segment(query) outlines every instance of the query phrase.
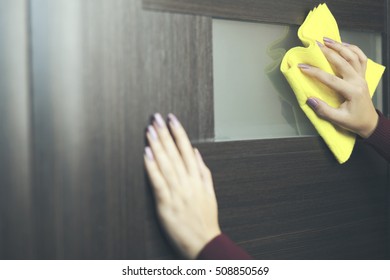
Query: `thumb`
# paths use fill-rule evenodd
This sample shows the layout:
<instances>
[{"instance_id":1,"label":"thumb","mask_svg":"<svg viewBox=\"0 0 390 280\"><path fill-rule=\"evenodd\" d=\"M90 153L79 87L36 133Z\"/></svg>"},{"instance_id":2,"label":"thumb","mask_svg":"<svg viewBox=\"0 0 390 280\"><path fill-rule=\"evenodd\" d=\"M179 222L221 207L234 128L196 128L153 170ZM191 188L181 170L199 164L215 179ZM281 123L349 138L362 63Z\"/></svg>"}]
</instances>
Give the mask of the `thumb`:
<instances>
[{"instance_id":1,"label":"thumb","mask_svg":"<svg viewBox=\"0 0 390 280\"><path fill-rule=\"evenodd\" d=\"M306 102L309 107L320 117L337 125L341 125L343 123L344 117L340 109L335 109L337 108L332 107L325 102L317 98L310 97L312 98L308 98L307 102Z\"/></svg>"}]
</instances>

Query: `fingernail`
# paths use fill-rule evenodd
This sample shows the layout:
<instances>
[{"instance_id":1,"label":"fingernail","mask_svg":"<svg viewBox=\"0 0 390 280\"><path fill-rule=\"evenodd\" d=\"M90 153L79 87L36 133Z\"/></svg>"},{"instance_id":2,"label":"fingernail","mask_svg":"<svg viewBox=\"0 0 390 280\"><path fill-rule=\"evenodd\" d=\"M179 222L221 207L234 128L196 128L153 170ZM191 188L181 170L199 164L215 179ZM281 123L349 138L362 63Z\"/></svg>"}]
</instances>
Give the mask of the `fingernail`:
<instances>
[{"instance_id":1,"label":"fingernail","mask_svg":"<svg viewBox=\"0 0 390 280\"><path fill-rule=\"evenodd\" d=\"M307 100L307 104L313 109L316 109L317 108L319 104L318 101L312 98L310 98Z\"/></svg>"},{"instance_id":2,"label":"fingernail","mask_svg":"<svg viewBox=\"0 0 390 280\"><path fill-rule=\"evenodd\" d=\"M150 135L153 140L157 140L158 137L156 132L154 128L152 127L154 126L149 125L148 127L148 131Z\"/></svg>"},{"instance_id":3,"label":"fingernail","mask_svg":"<svg viewBox=\"0 0 390 280\"><path fill-rule=\"evenodd\" d=\"M345 42L342 43L342 44L347 47L351 45L350 44Z\"/></svg>"},{"instance_id":4,"label":"fingernail","mask_svg":"<svg viewBox=\"0 0 390 280\"><path fill-rule=\"evenodd\" d=\"M152 161L153 159L154 161L154 157L152 151L150 147L145 147L145 154L148 159Z\"/></svg>"},{"instance_id":5,"label":"fingernail","mask_svg":"<svg viewBox=\"0 0 390 280\"><path fill-rule=\"evenodd\" d=\"M162 128L165 127L165 122L162 117L160 113L156 113L155 115L154 113L154 119L156 120L158 127Z\"/></svg>"},{"instance_id":6,"label":"fingernail","mask_svg":"<svg viewBox=\"0 0 390 280\"><path fill-rule=\"evenodd\" d=\"M170 121L174 126L178 126L179 124L179 122L175 115L174 116L171 112L168 116L168 117Z\"/></svg>"},{"instance_id":7,"label":"fingernail","mask_svg":"<svg viewBox=\"0 0 390 280\"><path fill-rule=\"evenodd\" d=\"M324 37L323 39L325 43L327 43L331 44L335 43L335 41L327 37Z\"/></svg>"},{"instance_id":8,"label":"fingernail","mask_svg":"<svg viewBox=\"0 0 390 280\"><path fill-rule=\"evenodd\" d=\"M311 67L309 65L305 64L298 64L298 67L301 69L310 69Z\"/></svg>"},{"instance_id":9,"label":"fingernail","mask_svg":"<svg viewBox=\"0 0 390 280\"><path fill-rule=\"evenodd\" d=\"M324 45L320 42L316 40L316 42L319 47L323 47Z\"/></svg>"}]
</instances>

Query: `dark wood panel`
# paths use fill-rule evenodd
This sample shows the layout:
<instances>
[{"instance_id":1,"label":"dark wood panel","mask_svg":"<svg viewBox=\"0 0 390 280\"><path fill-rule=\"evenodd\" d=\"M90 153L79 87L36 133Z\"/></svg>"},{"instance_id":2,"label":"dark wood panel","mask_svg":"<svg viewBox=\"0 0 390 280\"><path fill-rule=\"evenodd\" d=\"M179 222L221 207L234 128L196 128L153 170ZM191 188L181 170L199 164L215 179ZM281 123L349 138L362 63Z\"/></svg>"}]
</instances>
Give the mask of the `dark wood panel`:
<instances>
[{"instance_id":1,"label":"dark wood panel","mask_svg":"<svg viewBox=\"0 0 390 280\"><path fill-rule=\"evenodd\" d=\"M177 113L195 143L213 138L213 119L211 45L211 19L206 17L142 11L141 1L113 0L59 1L37 0L31 2L32 56L32 115L33 203L31 207L30 161L27 83L21 82L20 69L3 71L19 78L13 85L0 83L2 124L0 142L2 183L1 196L0 249L4 258L92 259L177 258L175 254L159 228L153 206L153 199L147 184L142 163L144 132L149 116L156 111ZM319 138L295 138L289 139L199 144L214 174L222 226L229 235L257 258L384 258L388 232L386 225L387 166L370 149L358 146L350 162L339 166ZM23 98L17 100L2 92L20 92ZM35 225L34 241L31 236L32 220ZM16 81L7 76L0 81ZM17 59L28 60L23 54ZM0 19L10 19L4 15Z\"/></svg>"},{"instance_id":2,"label":"dark wood panel","mask_svg":"<svg viewBox=\"0 0 390 280\"><path fill-rule=\"evenodd\" d=\"M200 144L199 147L207 163L212 171L219 204L220 222L223 230L255 257L263 259L379 259L388 258L388 199L387 164L372 149L358 143L350 160L345 165L339 165L325 147L321 148L321 140L314 138L297 138L288 140L270 140L241 142ZM300 142L308 144L306 152Z\"/></svg>"},{"instance_id":3,"label":"dark wood panel","mask_svg":"<svg viewBox=\"0 0 390 280\"><path fill-rule=\"evenodd\" d=\"M144 174L143 162L144 130L151 115L158 111L164 114L174 111L186 126L192 139L213 139L213 123L211 37L211 22L209 18L184 15L174 15L142 11L141 1L114 0L62 1L36 0L32 5L34 93L33 107L34 123L34 172L36 219L36 242L39 247L38 258L93 259L147 259L154 248L147 248L146 240L151 234L145 224L145 217L153 214L152 201L145 196L149 191Z\"/></svg>"},{"instance_id":4,"label":"dark wood panel","mask_svg":"<svg viewBox=\"0 0 390 280\"><path fill-rule=\"evenodd\" d=\"M309 11L319 4L319 1L295 0L296 1L286 0L273 1L265 0L200 0L196 1L190 0L143 0L144 8L172 12L185 13L209 16L219 18L254 21L264 22L294 24L301 25ZM384 15L385 2L382 0L361 0L357 1L351 0L342 1L336 0L325 1L338 21L340 27L358 30L372 30L382 32L384 28Z\"/></svg>"},{"instance_id":5,"label":"dark wood panel","mask_svg":"<svg viewBox=\"0 0 390 280\"><path fill-rule=\"evenodd\" d=\"M89 227L83 227L83 222L88 223L89 217L83 212L82 205L88 205L90 198L85 194L85 190L88 186L84 184L80 170L80 159L82 155L83 123L80 101L80 97L82 93L81 68L80 19L78 13L79 6L73 1L49 1L39 0L30 2L30 22L32 34L31 44L32 64L32 84L33 98L32 102L33 158L34 186L35 242L37 246L37 258L48 259L63 258L70 256L81 258L91 254L82 254L83 246L87 246L90 239L95 240L102 235L97 227L93 236L88 236Z\"/></svg>"},{"instance_id":6,"label":"dark wood panel","mask_svg":"<svg viewBox=\"0 0 390 280\"><path fill-rule=\"evenodd\" d=\"M0 2L0 110L0 259L29 258L33 257L31 201L32 184L30 184L31 175L30 154L29 105L29 71L27 9L26 0L10 0Z\"/></svg>"},{"instance_id":7,"label":"dark wood panel","mask_svg":"<svg viewBox=\"0 0 390 280\"><path fill-rule=\"evenodd\" d=\"M390 90L389 92L390 84L390 73L388 68L390 64L390 17L389 19L390 11L390 0L385 0L385 11L386 15L385 20L385 31L383 35L383 57L384 65L387 67L383 76L383 86L384 90L383 97L383 113L390 119ZM388 204L388 230L390 233L390 188L388 188L388 195L387 195L389 203ZM388 164L388 183L390 186L390 164ZM389 237L389 243L388 250L390 253L390 234Z\"/></svg>"},{"instance_id":8,"label":"dark wood panel","mask_svg":"<svg viewBox=\"0 0 390 280\"><path fill-rule=\"evenodd\" d=\"M383 46L383 57L384 65L387 66L387 67L383 76L383 89L384 87L383 101L384 105L383 106L383 110L384 114L388 117L390 117L390 93L389 89L390 83L390 73L388 68L390 64L390 17L389 19L390 11L390 4L389 0L388 0L384 2L386 3L386 5L385 9L386 13L385 22L385 27L384 31L382 44Z\"/></svg>"}]
</instances>

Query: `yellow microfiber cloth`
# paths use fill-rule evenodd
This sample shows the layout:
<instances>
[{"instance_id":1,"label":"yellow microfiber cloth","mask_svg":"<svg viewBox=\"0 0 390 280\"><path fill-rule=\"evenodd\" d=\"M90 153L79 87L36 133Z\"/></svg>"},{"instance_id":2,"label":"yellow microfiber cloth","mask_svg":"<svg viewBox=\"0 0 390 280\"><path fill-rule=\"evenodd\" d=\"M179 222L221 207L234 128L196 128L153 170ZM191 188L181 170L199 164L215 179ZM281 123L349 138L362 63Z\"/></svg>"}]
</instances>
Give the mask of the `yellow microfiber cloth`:
<instances>
[{"instance_id":1,"label":"yellow microfiber cloth","mask_svg":"<svg viewBox=\"0 0 390 280\"><path fill-rule=\"evenodd\" d=\"M352 133L318 117L315 113L306 103L308 97L316 97L324 101L334 108L338 108L344 101L341 95L340 95L318 81L306 75L298 68L298 64L307 64L312 65L334 75L335 74L331 66L315 41L323 42L323 38L327 37L339 42L341 42L338 26L336 21L326 4L321 4L310 12L298 31L298 36L305 47L294 47L287 52L282 60L280 68L294 92L300 106L335 156L339 163L343 163L347 161L351 154L357 137ZM372 97L384 71L385 67L368 59L366 74L366 79L371 96Z\"/></svg>"}]
</instances>

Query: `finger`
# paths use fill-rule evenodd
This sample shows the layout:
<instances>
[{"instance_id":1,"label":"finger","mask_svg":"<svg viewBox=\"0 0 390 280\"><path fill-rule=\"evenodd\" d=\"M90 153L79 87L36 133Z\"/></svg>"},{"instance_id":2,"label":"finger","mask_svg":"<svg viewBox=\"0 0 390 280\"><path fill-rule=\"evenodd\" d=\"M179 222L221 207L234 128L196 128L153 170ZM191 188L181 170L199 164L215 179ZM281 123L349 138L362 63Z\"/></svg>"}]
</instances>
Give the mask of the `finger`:
<instances>
[{"instance_id":1,"label":"finger","mask_svg":"<svg viewBox=\"0 0 390 280\"><path fill-rule=\"evenodd\" d=\"M155 127L159 137L160 141L166 152L171 162L174 167L180 181L185 181L187 174L183 159L179 152L175 143L163 119L159 113L154 115L155 123L154 127Z\"/></svg>"},{"instance_id":2,"label":"finger","mask_svg":"<svg viewBox=\"0 0 390 280\"><path fill-rule=\"evenodd\" d=\"M307 100L307 103L319 117L340 126L345 122L345 116L341 110L337 108L334 108L329 105L325 102L317 98L312 97Z\"/></svg>"},{"instance_id":3,"label":"finger","mask_svg":"<svg viewBox=\"0 0 390 280\"><path fill-rule=\"evenodd\" d=\"M169 201L170 195L169 189L167 184L158 167L155 161L152 151L149 146L145 148L144 161L146 169L146 170L152 184L152 189L156 199L157 203L165 203Z\"/></svg>"},{"instance_id":4,"label":"finger","mask_svg":"<svg viewBox=\"0 0 390 280\"><path fill-rule=\"evenodd\" d=\"M357 55L362 66L361 73L362 77L366 78L365 77L365 75L367 67L367 63L368 59L364 52L358 47L357 46L346 43L344 43L345 46L352 51Z\"/></svg>"},{"instance_id":5,"label":"finger","mask_svg":"<svg viewBox=\"0 0 390 280\"><path fill-rule=\"evenodd\" d=\"M209 169L204 162L202 157L198 149L195 148L194 150L199 168L202 179L206 188L209 192L214 193L213 183L212 181L212 177L211 173Z\"/></svg>"},{"instance_id":6,"label":"finger","mask_svg":"<svg viewBox=\"0 0 390 280\"><path fill-rule=\"evenodd\" d=\"M362 64L360 60L358 55L350 48L329 38L324 37L324 42L327 47L332 49L337 52L354 68L356 72L360 74L362 70Z\"/></svg>"},{"instance_id":7,"label":"finger","mask_svg":"<svg viewBox=\"0 0 390 280\"><path fill-rule=\"evenodd\" d=\"M199 172L196 161L194 152L192 146L186 133L184 129L180 123L177 119L172 113L168 115L170 121L169 123L170 127L178 148L183 159L188 173L195 178L199 176Z\"/></svg>"},{"instance_id":8,"label":"finger","mask_svg":"<svg viewBox=\"0 0 390 280\"><path fill-rule=\"evenodd\" d=\"M179 189L179 182L175 170L159 140L157 133L153 127L149 125L148 130L147 137L156 162L160 170L170 189Z\"/></svg>"},{"instance_id":9,"label":"finger","mask_svg":"<svg viewBox=\"0 0 390 280\"><path fill-rule=\"evenodd\" d=\"M353 92L349 83L336 76L326 72L316 67L311 66L306 64L299 64L298 66L301 70L304 73L311 77L315 78L327 86L331 89L341 94L344 98L349 99L351 98L351 92Z\"/></svg>"},{"instance_id":10,"label":"finger","mask_svg":"<svg viewBox=\"0 0 390 280\"><path fill-rule=\"evenodd\" d=\"M344 78L350 78L354 76L356 72L352 66L337 52L326 46L322 45L320 45L320 47L323 53L335 72L337 74Z\"/></svg>"}]
</instances>

